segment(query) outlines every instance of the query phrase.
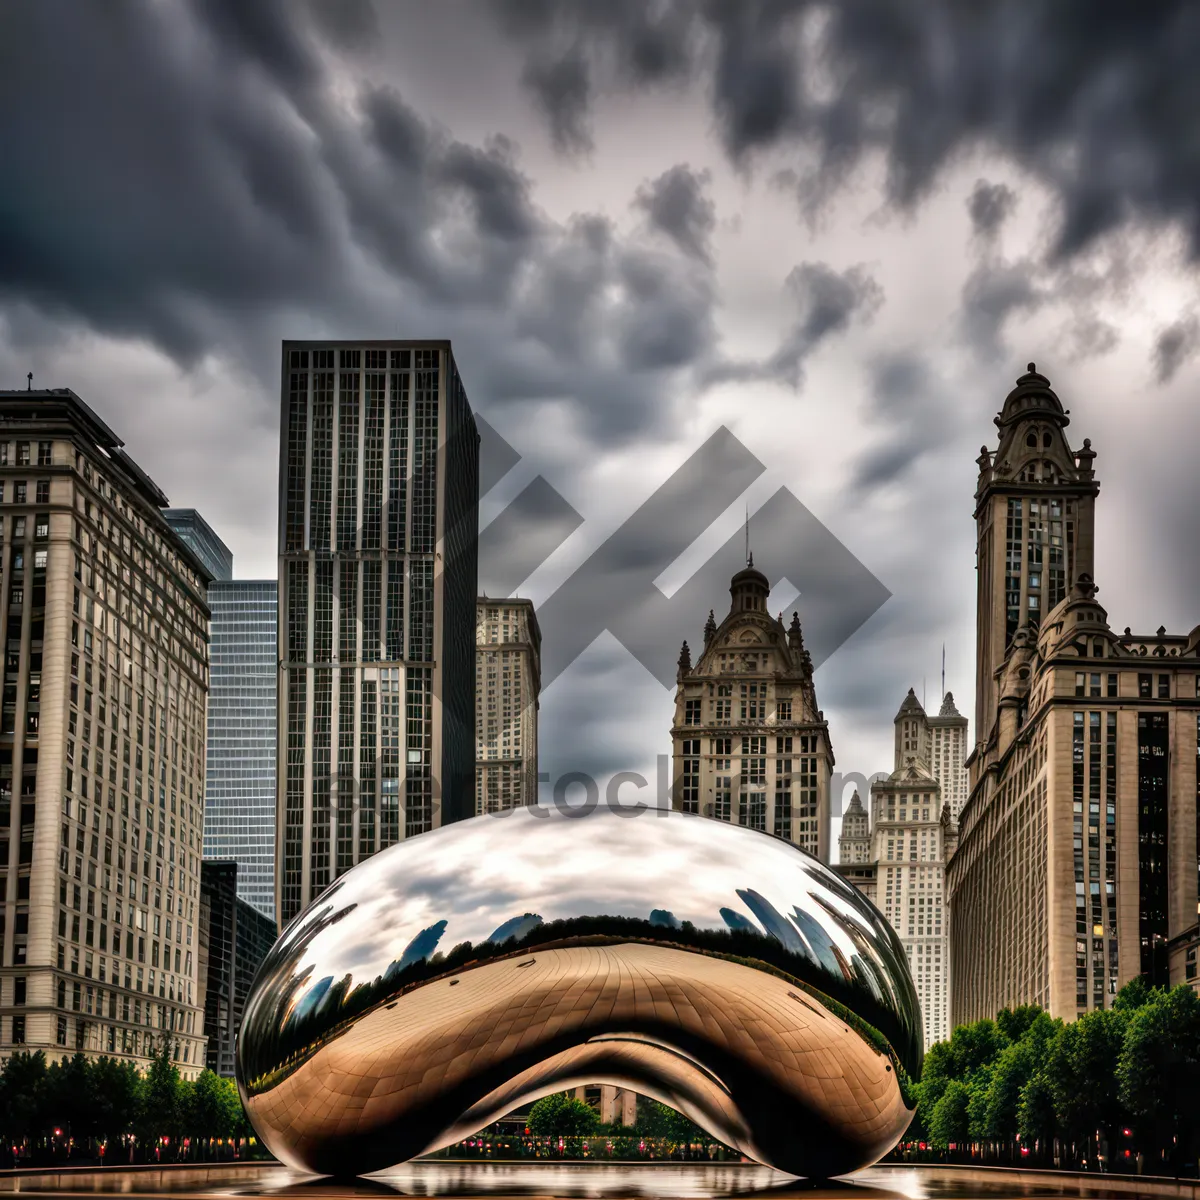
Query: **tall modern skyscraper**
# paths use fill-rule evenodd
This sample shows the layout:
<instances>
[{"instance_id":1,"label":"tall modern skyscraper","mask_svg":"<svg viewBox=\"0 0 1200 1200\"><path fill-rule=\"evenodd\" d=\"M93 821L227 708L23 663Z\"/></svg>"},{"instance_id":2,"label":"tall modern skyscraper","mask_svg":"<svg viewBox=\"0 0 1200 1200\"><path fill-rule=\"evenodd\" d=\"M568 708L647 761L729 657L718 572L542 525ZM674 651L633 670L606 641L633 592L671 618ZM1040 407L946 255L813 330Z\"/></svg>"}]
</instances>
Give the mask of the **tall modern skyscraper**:
<instances>
[{"instance_id":1,"label":"tall modern skyscraper","mask_svg":"<svg viewBox=\"0 0 1200 1200\"><path fill-rule=\"evenodd\" d=\"M230 550L195 508L167 508L162 512L166 521L204 566L214 582L231 580L233 576L233 557Z\"/></svg>"},{"instance_id":2,"label":"tall modern skyscraper","mask_svg":"<svg viewBox=\"0 0 1200 1200\"><path fill-rule=\"evenodd\" d=\"M274 922L239 897L239 863L207 860L202 863L199 935L201 965L200 974L204 997L204 1031L207 1038L206 1063L210 1070L226 1078L234 1078L236 1041L246 1003L257 969L275 942L277 931Z\"/></svg>"},{"instance_id":3,"label":"tall modern skyscraper","mask_svg":"<svg viewBox=\"0 0 1200 1200\"><path fill-rule=\"evenodd\" d=\"M478 434L449 342L380 341L283 343L279 559L280 667L276 841L278 920L283 927L341 873L387 845L474 813Z\"/></svg>"},{"instance_id":4,"label":"tall modern skyscraper","mask_svg":"<svg viewBox=\"0 0 1200 1200\"><path fill-rule=\"evenodd\" d=\"M938 715L926 717L930 740L930 767L940 786L942 800L949 805L951 818L957 822L969 794L969 778L966 764L970 751L968 743L968 719L957 711L952 693L946 691Z\"/></svg>"},{"instance_id":5,"label":"tall modern skyscraper","mask_svg":"<svg viewBox=\"0 0 1200 1200\"><path fill-rule=\"evenodd\" d=\"M992 1015L1004 1006L1035 1002L1065 1020L1110 1005L1119 988L1139 974L1155 985L1197 980L1200 830L1197 819L1200 706L1200 625L1186 635L1113 633L1094 581L1095 452L1086 438L1077 451L1066 440L1069 418L1048 380L1030 365L995 418L1000 444L981 450L976 496L978 596L976 742L968 763L971 791L962 814L960 844L947 869L955 1023Z\"/></svg>"},{"instance_id":6,"label":"tall modern skyscraper","mask_svg":"<svg viewBox=\"0 0 1200 1200\"><path fill-rule=\"evenodd\" d=\"M276 580L233 580L233 554L195 509L165 509L164 515L172 528L215 576L207 589L210 612L210 674L203 858L237 863L237 895L267 917L275 919L275 868L277 633L278 586Z\"/></svg>"},{"instance_id":7,"label":"tall modern skyscraper","mask_svg":"<svg viewBox=\"0 0 1200 1200\"><path fill-rule=\"evenodd\" d=\"M718 626L712 611L705 628L703 649L694 667L686 640L680 654L673 728L673 807L741 824L786 838L828 862L830 853L830 782L834 760L827 723L817 705L810 654L804 647L798 615L794 613L790 627L766 610L770 587L766 576L751 562L731 578L731 610Z\"/></svg>"},{"instance_id":8,"label":"tall modern skyscraper","mask_svg":"<svg viewBox=\"0 0 1200 1200\"><path fill-rule=\"evenodd\" d=\"M538 803L537 756L538 716L540 684L540 632L532 603L524 599L493 600L485 597L478 599L476 641L476 728L477 748L475 813L480 814Z\"/></svg>"},{"instance_id":9,"label":"tall modern skyscraper","mask_svg":"<svg viewBox=\"0 0 1200 1200\"><path fill-rule=\"evenodd\" d=\"M2 721L0 727L0 1057L18 1047L57 1056L73 1051L131 1059L144 1067L164 1043L186 1076L203 1069L203 1023L197 973L208 653L207 571L162 518L166 497L124 450L122 440L70 389L0 392L0 497L4 542L0 621L5 631Z\"/></svg>"}]
</instances>

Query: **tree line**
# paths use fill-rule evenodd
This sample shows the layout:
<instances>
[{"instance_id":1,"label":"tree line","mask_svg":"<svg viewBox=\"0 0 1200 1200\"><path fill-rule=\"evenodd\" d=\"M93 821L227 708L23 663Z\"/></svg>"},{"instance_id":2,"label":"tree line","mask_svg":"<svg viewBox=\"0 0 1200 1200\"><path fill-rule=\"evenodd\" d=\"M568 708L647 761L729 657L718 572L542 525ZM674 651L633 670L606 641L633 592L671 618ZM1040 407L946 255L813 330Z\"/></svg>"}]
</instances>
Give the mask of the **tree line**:
<instances>
[{"instance_id":1,"label":"tree line","mask_svg":"<svg viewBox=\"0 0 1200 1200\"><path fill-rule=\"evenodd\" d=\"M1173 989L1153 988L1137 977L1118 993L1111 1008L1089 1012L1071 1023L1052 1018L1035 1005L1002 1010L997 1016L956 1027L949 1040L932 1046L926 1056L919 1086L917 1114L904 1142L909 1151L923 1141L942 1157L1126 1172L1195 1174L1200 1142L1200 994L1184 984Z\"/></svg>"},{"instance_id":2,"label":"tree line","mask_svg":"<svg viewBox=\"0 0 1200 1200\"><path fill-rule=\"evenodd\" d=\"M182 1078L165 1045L146 1072L139 1072L132 1062L106 1057L91 1059L81 1053L49 1063L42 1051L14 1053L0 1069L0 1163L7 1165L38 1165L66 1161L98 1161L110 1165L154 1161L171 1162L243 1157L256 1147L234 1082L205 1069L193 1082Z\"/></svg>"}]
</instances>

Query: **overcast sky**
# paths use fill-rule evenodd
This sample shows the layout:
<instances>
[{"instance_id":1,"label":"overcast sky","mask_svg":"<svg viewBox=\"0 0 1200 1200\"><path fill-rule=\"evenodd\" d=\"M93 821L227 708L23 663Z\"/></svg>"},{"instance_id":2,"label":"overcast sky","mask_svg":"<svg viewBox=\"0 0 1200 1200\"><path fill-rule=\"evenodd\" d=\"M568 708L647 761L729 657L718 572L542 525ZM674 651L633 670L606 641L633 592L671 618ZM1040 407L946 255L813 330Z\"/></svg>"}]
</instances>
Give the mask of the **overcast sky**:
<instances>
[{"instance_id":1,"label":"overcast sky","mask_svg":"<svg viewBox=\"0 0 1200 1200\"><path fill-rule=\"evenodd\" d=\"M801 0L318 2L275 0L9 0L0 7L0 385L70 386L102 414L177 506L197 506L233 550L238 577L275 576L279 340L309 337L451 337L471 403L522 459L482 505L486 522L539 474L579 514L578 528L520 590L540 604L722 425L766 468L673 574L676 587L781 487L787 487L892 595L816 674L840 771L890 769L892 717L910 685L936 708L941 649L960 710L973 716L975 459L1012 382L1033 359L1071 410L1073 444L1089 435L1098 454L1098 586L1115 628L1189 630L1200 618L1197 554L1200 192L1199 7L1180 3L856 0L831 8ZM542 695L542 770L653 773L654 755L668 751L672 694L607 632ZM670 633L670 652L703 641L700 623Z\"/></svg>"}]
</instances>

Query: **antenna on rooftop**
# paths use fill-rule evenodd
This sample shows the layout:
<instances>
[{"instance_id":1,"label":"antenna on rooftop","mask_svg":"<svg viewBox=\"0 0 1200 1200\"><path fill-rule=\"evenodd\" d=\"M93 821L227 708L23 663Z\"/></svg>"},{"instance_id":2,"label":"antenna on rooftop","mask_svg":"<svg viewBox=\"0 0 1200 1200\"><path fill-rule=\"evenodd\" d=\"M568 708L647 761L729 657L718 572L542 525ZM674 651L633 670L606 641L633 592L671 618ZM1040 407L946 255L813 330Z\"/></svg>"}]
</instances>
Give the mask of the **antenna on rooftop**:
<instances>
[{"instance_id":1,"label":"antenna on rooftop","mask_svg":"<svg viewBox=\"0 0 1200 1200\"><path fill-rule=\"evenodd\" d=\"M745 526L746 562L748 566L752 566L752 558L750 546L749 511L747 503L746 509Z\"/></svg>"},{"instance_id":2,"label":"antenna on rooftop","mask_svg":"<svg viewBox=\"0 0 1200 1200\"><path fill-rule=\"evenodd\" d=\"M27 376L27 390L30 391L32 390L32 383L33 373L28 371Z\"/></svg>"}]
</instances>

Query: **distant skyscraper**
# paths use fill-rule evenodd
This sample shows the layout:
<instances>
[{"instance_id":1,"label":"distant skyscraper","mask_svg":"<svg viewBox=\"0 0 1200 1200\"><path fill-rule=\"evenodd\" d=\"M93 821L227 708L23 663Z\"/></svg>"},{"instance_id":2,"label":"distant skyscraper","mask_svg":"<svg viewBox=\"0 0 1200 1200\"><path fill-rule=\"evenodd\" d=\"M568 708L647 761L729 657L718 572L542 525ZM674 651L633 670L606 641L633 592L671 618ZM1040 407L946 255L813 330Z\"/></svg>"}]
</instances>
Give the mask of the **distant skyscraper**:
<instances>
[{"instance_id":1,"label":"distant skyscraper","mask_svg":"<svg viewBox=\"0 0 1200 1200\"><path fill-rule=\"evenodd\" d=\"M203 1019L197 960L208 650L207 571L161 515L168 499L127 454L119 437L71 390L0 392L0 490L4 547L0 618L5 634L0 773L0 1059L19 1047L55 1058L75 1052L119 1057L144 1066L165 1045L186 1077L203 1069Z\"/></svg>"},{"instance_id":2,"label":"distant skyscraper","mask_svg":"<svg viewBox=\"0 0 1200 1200\"><path fill-rule=\"evenodd\" d=\"M207 569L214 581L227 581L232 579L233 563L232 553L196 509L167 508L162 511L167 522Z\"/></svg>"},{"instance_id":3,"label":"distant skyscraper","mask_svg":"<svg viewBox=\"0 0 1200 1200\"><path fill-rule=\"evenodd\" d=\"M238 897L272 920L275 913L275 881L277 626L278 590L276 581L229 580L210 583L208 592L210 611L210 674L204 858L237 862Z\"/></svg>"},{"instance_id":4,"label":"distant skyscraper","mask_svg":"<svg viewBox=\"0 0 1200 1200\"><path fill-rule=\"evenodd\" d=\"M946 691L938 715L927 717L930 739L930 767L940 786L942 800L950 806L951 817L957 822L968 797L969 782L966 764L970 749L967 742L968 720L956 710L952 693Z\"/></svg>"},{"instance_id":5,"label":"distant skyscraper","mask_svg":"<svg viewBox=\"0 0 1200 1200\"><path fill-rule=\"evenodd\" d=\"M949 924L946 916L945 868L958 839L950 807L928 758L943 749L947 725L936 727L910 689L895 718L895 769L889 777L873 781L871 794L872 824L869 834L867 817L857 791L843 819L837 870L874 902L893 927L905 948L922 1011L926 1047L949 1036L950 974ZM941 710L943 721L952 720L953 702L948 693Z\"/></svg>"},{"instance_id":6,"label":"distant skyscraper","mask_svg":"<svg viewBox=\"0 0 1200 1200\"><path fill-rule=\"evenodd\" d=\"M719 626L711 611L704 632L704 646L694 667L686 641L680 654L673 728L673 806L775 834L797 844L827 862L830 854L830 781L834 761L827 723L817 706L811 659L804 647L797 613L788 627L768 612L769 582L751 563L731 578L731 609Z\"/></svg>"},{"instance_id":7,"label":"distant skyscraper","mask_svg":"<svg viewBox=\"0 0 1200 1200\"><path fill-rule=\"evenodd\" d=\"M206 1065L216 1073L227 1078L234 1078L236 1039L247 999L256 971L276 940L276 927L273 921L239 898L239 865L235 862L203 861L201 871L201 894L200 949L202 982L204 990L204 1031L207 1038Z\"/></svg>"},{"instance_id":8,"label":"distant skyscraper","mask_svg":"<svg viewBox=\"0 0 1200 1200\"><path fill-rule=\"evenodd\" d=\"M981 449L976 495L978 600L975 746L968 760L971 795L962 813L960 845L946 872L953 937L954 1023L992 1016L1002 1007L1034 1002L1064 1020L1109 1006L1124 983L1141 974L1151 985L1197 984L1200 827L1197 820L1200 705L1200 625L1187 634L1114 632L1098 599L1094 578L1096 455L1087 438L1076 451L1065 437L1070 418L1048 381L1031 363L995 416L999 446Z\"/></svg>"},{"instance_id":9,"label":"distant skyscraper","mask_svg":"<svg viewBox=\"0 0 1200 1200\"><path fill-rule=\"evenodd\" d=\"M485 597L478 599L476 641L476 813L494 812L538 802L537 759L538 715L540 683L540 633L532 603L523 599L493 600Z\"/></svg>"},{"instance_id":10,"label":"distant skyscraper","mask_svg":"<svg viewBox=\"0 0 1200 1200\"><path fill-rule=\"evenodd\" d=\"M478 433L448 342L388 342L283 343L279 551L280 673L276 839L278 916L284 926L333 880L354 864L397 841L474 813Z\"/></svg>"}]
</instances>

